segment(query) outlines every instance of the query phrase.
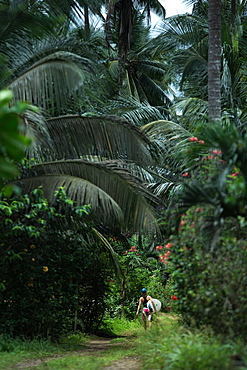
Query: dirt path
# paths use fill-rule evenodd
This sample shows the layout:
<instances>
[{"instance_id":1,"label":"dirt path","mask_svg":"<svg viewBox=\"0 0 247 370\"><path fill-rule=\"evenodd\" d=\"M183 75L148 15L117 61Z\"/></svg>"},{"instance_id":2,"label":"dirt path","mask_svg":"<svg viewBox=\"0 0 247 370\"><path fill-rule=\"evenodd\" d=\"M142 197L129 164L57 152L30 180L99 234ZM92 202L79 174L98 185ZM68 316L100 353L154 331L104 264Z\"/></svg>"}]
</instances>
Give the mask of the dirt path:
<instances>
[{"instance_id":1,"label":"dirt path","mask_svg":"<svg viewBox=\"0 0 247 370\"><path fill-rule=\"evenodd\" d=\"M103 352L107 350L112 347L121 346L122 344L121 342L115 343L111 343L112 339L98 338L86 343L86 344L84 349L80 351L72 352L65 354L60 354L38 359L31 360L27 360L16 365L8 368L8 370L15 369L32 369L43 364L47 363L52 360L59 357L66 357L70 355L75 354L79 357L80 356L99 356ZM126 357L122 359L117 361L116 361L110 365L103 368L103 370L124 370L128 369L133 370L140 370L141 366L140 365L137 357Z\"/></svg>"},{"instance_id":2,"label":"dirt path","mask_svg":"<svg viewBox=\"0 0 247 370\"><path fill-rule=\"evenodd\" d=\"M122 359L117 361L116 361L110 365L103 368L103 370L124 370L128 369L133 370L138 370L141 368L137 357L126 357ZM111 340L107 340L105 339L99 338L88 343L87 346L86 353L90 353L97 354L101 351L104 351L111 347L115 346L122 345L122 343L111 343Z\"/></svg>"},{"instance_id":3,"label":"dirt path","mask_svg":"<svg viewBox=\"0 0 247 370\"><path fill-rule=\"evenodd\" d=\"M125 369L132 370L139 370L141 369L141 365L139 363L138 358L132 357L127 357L125 358L115 362L109 366L103 368L103 370L127 370Z\"/></svg>"},{"instance_id":4,"label":"dirt path","mask_svg":"<svg viewBox=\"0 0 247 370\"><path fill-rule=\"evenodd\" d=\"M92 355L96 355L96 357L99 353L104 351L114 346L121 346L122 344L121 342L117 343L111 343L111 339L98 338L98 339L93 340L86 344L86 348L83 352L83 354ZM138 370L140 369L140 365L137 357L126 357L122 359L117 361L116 361L112 364L108 366L103 368L103 370L116 370L114 369L123 370L129 369L132 370Z\"/></svg>"}]
</instances>

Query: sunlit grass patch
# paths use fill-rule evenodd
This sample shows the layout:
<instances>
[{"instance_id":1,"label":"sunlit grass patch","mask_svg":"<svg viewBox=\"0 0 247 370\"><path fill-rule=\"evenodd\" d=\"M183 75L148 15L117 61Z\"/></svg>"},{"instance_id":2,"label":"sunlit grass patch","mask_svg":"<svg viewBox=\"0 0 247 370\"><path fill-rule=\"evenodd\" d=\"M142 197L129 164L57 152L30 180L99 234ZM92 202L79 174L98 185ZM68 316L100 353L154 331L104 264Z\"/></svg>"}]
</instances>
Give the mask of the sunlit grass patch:
<instances>
[{"instance_id":1,"label":"sunlit grass patch","mask_svg":"<svg viewBox=\"0 0 247 370\"><path fill-rule=\"evenodd\" d=\"M110 319L104 320L104 321L98 332L99 335L114 336L137 336L140 329L140 325L138 320L131 320L131 321L124 318L112 318L114 319L108 318Z\"/></svg>"}]
</instances>

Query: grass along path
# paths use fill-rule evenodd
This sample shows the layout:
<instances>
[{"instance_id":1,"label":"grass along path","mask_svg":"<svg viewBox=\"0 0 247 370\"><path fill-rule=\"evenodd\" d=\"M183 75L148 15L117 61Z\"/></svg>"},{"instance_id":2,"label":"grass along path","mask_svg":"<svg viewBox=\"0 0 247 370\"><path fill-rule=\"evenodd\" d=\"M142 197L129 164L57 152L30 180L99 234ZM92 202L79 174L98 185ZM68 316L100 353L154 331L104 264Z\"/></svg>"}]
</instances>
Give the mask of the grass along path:
<instances>
[{"instance_id":1,"label":"grass along path","mask_svg":"<svg viewBox=\"0 0 247 370\"><path fill-rule=\"evenodd\" d=\"M143 369L141 361L142 343L145 339L149 331L145 332L140 321L128 322L125 320L114 320L113 327L116 337L112 338L94 337L86 337L79 334L74 334L64 339L61 344L50 348L36 348L27 350L14 348L8 353L4 352L0 352L0 370L21 369L57 369L61 370L66 369L77 370L75 369L94 370L118 370L125 369L136 370ZM155 330L155 326L159 325L165 321L169 327L175 317L159 316L153 326L152 330Z\"/></svg>"},{"instance_id":2,"label":"grass along path","mask_svg":"<svg viewBox=\"0 0 247 370\"><path fill-rule=\"evenodd\" d=\"M144 331L140 321L136 320L132 322L116 319L112 321L112 331L116 334L114 338L92 337L86 337L81 334L73 334L67 337L57 346L53 345L46 341L42 342L23 342L13 341L5 342L0 338L0 370L21 369L46 369L50 370L57 369L62 370L66 369L75 370L79 369L92 370L145 370L149 369L162 370L166 368L170 370L222 370L247 369L247 346L236 339L236 341L222 339L215 337L209 329L202 331L189 331L179 326L175 315L159 313L151 330Z\"/></svg>"}]
</instances>

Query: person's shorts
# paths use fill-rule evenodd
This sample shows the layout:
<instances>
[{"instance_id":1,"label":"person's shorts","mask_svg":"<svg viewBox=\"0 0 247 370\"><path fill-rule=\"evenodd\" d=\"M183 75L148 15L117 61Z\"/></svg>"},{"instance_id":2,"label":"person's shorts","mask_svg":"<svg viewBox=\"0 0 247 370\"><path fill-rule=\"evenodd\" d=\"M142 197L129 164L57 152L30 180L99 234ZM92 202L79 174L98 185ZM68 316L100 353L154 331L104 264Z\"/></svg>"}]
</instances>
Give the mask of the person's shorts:
<instances>
[{"instance_id":1,"label":"person's shorts","mask_svg":"<svg viewBox=\"0 0 247 370\"><path fill-rule=\"evenodd\" d=\"M143 319L144 321L147 317L148 321L152 321L152 316L150 310L147 308L143 308L142 313L143 311Z\"/></svg>"}]
</instances>

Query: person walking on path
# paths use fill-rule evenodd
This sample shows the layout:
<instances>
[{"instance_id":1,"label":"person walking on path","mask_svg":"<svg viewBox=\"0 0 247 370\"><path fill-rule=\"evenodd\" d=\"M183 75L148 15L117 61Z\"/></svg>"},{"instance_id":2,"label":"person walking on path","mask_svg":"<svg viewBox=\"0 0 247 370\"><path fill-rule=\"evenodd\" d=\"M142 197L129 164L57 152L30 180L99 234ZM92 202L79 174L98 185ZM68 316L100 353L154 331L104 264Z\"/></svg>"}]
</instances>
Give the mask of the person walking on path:
<instances>
[{"instance_id":1,"label":"person walking on path","mask_svg":"<svg viewBox=\"0 0 247 370\"><path fill-rule=\"evenodd\" d=\"M156 308L151 296L147 295L147 291L144 287L142 290L142 296L140 297L138 306L136 314L138 316L141 306L142 305L143 305L142 314L142 318L144 326L145 331L147 327L147 320L148 322L148 327L151 328L152 322L152 314L153 312L156 313Z\"/></svg>"}]
</instances>

